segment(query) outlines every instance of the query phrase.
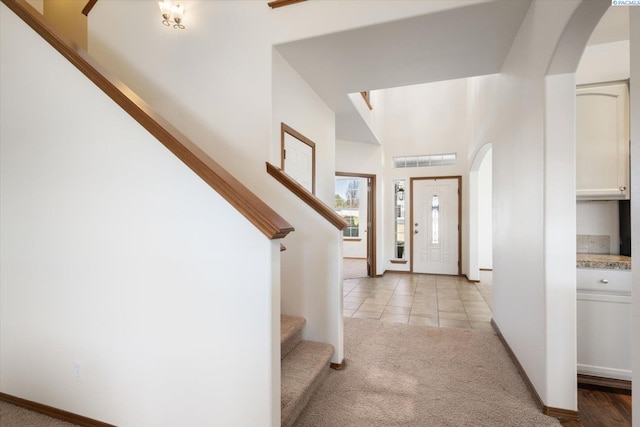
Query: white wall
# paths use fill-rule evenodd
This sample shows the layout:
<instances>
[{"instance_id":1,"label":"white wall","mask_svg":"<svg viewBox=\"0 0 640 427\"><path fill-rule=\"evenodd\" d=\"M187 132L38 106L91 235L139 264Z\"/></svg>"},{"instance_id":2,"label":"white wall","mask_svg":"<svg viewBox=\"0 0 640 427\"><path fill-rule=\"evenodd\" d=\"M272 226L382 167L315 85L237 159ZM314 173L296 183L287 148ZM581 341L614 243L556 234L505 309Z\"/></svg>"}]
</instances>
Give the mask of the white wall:
<instances>
[{"instance_id":1,"label":"white wall","mask_svg":"<svg viewBox=\"0 0 640 427\"><path fill-rule=\"evenodd\" d=\"M479 263L480 252L479 197L480 191L478 173L485 156L492 150L491 141L493 137L492 129L495 125L495 100L497 96L497 89L500 76L493 73L493 75L479 76L468 79L468 98L467 107L469 111L469 147L467 153L470 165L468 189L469 187L467 206L468 204L467 228L466 233L468 241L466 257L467 261L467 277L471 280L480 280ZM482 251L489 251L489 245L485 244L486 248ZM492 225L486 228L492 229Z\"/></svg>"},{"instance_id":2,"label":"white wall","mask_svg":"<svg viewBox=\"0 0 640 427\"><path fill-rule=\"evenodd\" d=\"M630 75L629 54L629 40L624 40L615 42L599 44L587 46L582 57L576 73L576 81L577 85L595 83L608 82L628 79Z\"/></svg>"},{"instance_id":3,"label":"white wall","mask_svg":"<svg viewBox=\"0 0 640 427\"><path fill-rule=\"evenodd\" d=\"M494 319L525 370L545 405L552 407L576 410L575 291L575 158L572 124L575 81L573 75L544 78L564 29L580 2L555 2L533 1L503 67L493 111L493 175ZM561 100L555 104L548 103L555 96Z\"/></svg>"},{"instance_id":4,"label":"white wall","mask_svg":"<svg viewBox=\"0 0 640 427\"><path fill-rule=\"evenodd\" d=\"M384 208L387 215L384 225L385 235L384 257L388 269L409 271L410 264L391 264L390 260L394 258L394 221L392 213L394 209L393 180L405 179L405 210L407 219L411 210L411 198L410 177L462 176L462 272L467 273L468 235L468 204L469 136L470 132L469 123L471 113L468 107L468 97L469 83L467 79L460 79L433 83L388 89L383 91L383 119L379 119L383 124L381 136L384 153L384 170L386 194L384 201ZM394 168L393 157L400 156L425 155L444 153L457 153L456 165L410 168ZM412 253L409 239L405 244L405 258L409 261Z\"/></svg>"},{"instance_id":5,"label":"white wall","mask_svg":"<svg viewBox=\"0 0 640 427\"><path fill-rule=\"evenodd\" d=\"M492 248L493 248L492 235L493 228L492 223L492 154L490 150L486 155L478 171L478 236L479 240L478 263L480 269L492 269L493 265Z\"/></svg>"},{"instance_id":6,"label":"white wall","mask_svg":"<svg viewBox=\"0 0 640 427\"><path fill-rule=\"evenodd\" d=\"M330 343L337 349L332 361L340 364L344 358L342 342L342 254L341 247L342 233L284 187L278 184L274 187L262 187L262 194L275 206L282 210L296 230L284 241L287 251L282 253L282 314L303 316L308 320L302 335L306 339ZM326 204L333 208L335 165L335 115L277 51L273 49L272 82L272 110L271 163L280 166L281 130L280 124L284 122L315 142L316 168L316 195ZM269 183L274 179L265 176Z\"/></svg>"},{"instance_id":7,"label":"white wall","mask_svg":"<svg viewBox=\"0 0 640 427\"><path fill-rule=\"evenodd\" d=\"M0 227L2 231L0 242L0 391L117 425L156 426L195 425L280 425L279 327L279 245L262 234L22 22L5 6L0 4ZM74 379L73 363L81 363L81 378ZM246 259L252 259L252 268L246 268Z\"/></svg>"},{"instance_id":8,"label":"white wall","mask_svg":"<svg viewBox=\"0 0 640 427\"><path fill-rule=\"evenodd\" d=\"M576 206L577 230L578 235L610 235L610 254L619 254L620 248L619 213L619 205L618 201L577 201Z\"/></svg>"},{"instance_id":9,"label":"white wall","mask_svg":"<svg viewBox=\"0 0 640 427\"><path fill-rule=\"evenodd\" d=\"M632 167L631 172L631 205L632 219L632 254L636 254L632 259L632 293L633 297L632 308L632 325L640 325L640 255L640 214L640 167ZM631 164L640 166L640 91L636 86L632 86L630 94L631 152ZM640 77L640 8L631 7L630 12L630 60L631 78L637 81ZM640 381L638 380L640 371L640 335L635 328L633 335L633 398L633 412L632 417L634 427L640 426Z\"/></svg>"},{"instance_id":10,"label":"white wall","mask_svg":"<svg viewBox=\"0 0 640 427\"><path fill-rule=\"evenodd\" d=\"M270 162L281 168L281 123L285 123L311 140L315 143L316 177L316 196L329 206L333 206L334 198L335 142L335 114L318 96L278 52L274 48L273 53L272 78L272 110L271 155Z\"/></svg>"}]
</instances>

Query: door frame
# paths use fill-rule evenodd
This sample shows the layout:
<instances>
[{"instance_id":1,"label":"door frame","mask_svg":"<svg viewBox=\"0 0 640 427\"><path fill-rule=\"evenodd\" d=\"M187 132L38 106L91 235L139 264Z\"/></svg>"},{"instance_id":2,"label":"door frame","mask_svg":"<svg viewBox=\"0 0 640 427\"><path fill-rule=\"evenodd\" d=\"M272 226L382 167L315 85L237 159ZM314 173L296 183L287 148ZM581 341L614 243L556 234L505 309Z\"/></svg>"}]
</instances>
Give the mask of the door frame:
<instances>
[{"instance_id":1,"label":"door frame","mask_svg":"<svg viewBox=\"0 0 640 427\"><path fill-rule=\"evenodd\" d=\"M414 246L413 242L414 230L414 194L413 187L414 181L425 180L429 180L458 179L458 276L462 276L462 176L458 175L459 176L443 176L421 177L410 177L410 246L411 250L410 263L410 272L413 273Z\"/></svg>"},{"instance_id":2,"label":"door frame","mask_svg":"<svg viewBox=\"0 0 640 427\"><path fill-rule=\"evenodd\" d=\"M339 172L335 171L335 176L345 177L364 178L368 180L371 187L371 191L367 191L368 210L371 212L370 219L368 214L367 220L372 225L367 230L367 255L368 259L371 259L371 271L368 277L376 277L377 273L376 250L377 246L376 239L377 232L376 221L376 210L376 175L374 174L353 173L347 172Z\"/></svg>"}]
</instances>

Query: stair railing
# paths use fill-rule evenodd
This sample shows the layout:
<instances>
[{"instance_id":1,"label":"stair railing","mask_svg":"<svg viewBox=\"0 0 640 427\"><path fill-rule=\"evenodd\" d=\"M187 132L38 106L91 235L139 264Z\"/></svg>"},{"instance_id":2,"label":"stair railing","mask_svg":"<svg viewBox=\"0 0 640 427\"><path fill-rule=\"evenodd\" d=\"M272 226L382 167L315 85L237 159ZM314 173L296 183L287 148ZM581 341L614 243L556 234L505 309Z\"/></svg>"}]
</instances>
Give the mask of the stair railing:
<instances>
[{"instance_id":1,"label":"stair railing","mask_svg":"<svg viewBox=\"0 0 640 427\"><path fill-rule=\"evenodd\" d=\"M306 189L296 181L279 168L268 162L266 164L267 172L302 200L333 225L340 230L344 230L348 225L346 221L332 209L323 202L317 197Z\"/></svg>"},{"instance_id":2,"label":"stair railing","mask_svg":"<svg viewBox=\"0 0 640 427\"><path fill-rule=\"evenodd\" d=\"M294 229L291 225L227 171L155 111L128 87L110 74L81 48L67 38L58 30L46 21L43 16L24 0L1 0L4 4L40 35L106 94L212 188L270 239L281 239Z\"/></svg>"}]
</instances>

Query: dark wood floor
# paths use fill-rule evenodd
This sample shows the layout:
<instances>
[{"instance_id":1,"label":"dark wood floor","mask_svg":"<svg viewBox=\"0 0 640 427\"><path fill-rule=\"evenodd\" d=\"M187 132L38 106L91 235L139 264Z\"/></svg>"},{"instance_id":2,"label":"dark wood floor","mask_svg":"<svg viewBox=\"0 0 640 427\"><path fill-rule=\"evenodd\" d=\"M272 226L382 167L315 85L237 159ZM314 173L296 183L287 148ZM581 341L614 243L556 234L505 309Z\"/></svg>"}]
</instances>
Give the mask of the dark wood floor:
<instances>
[{"instance_id":1,"label":"dark wood floor","mask_svg":"<svg viewBox=\"0 0 640 427\"><path fill-rule=\"evenodd\" d=\"M586 388L580 387L578 390L578 407L581 418L581 422L563 422L562 425L566 427L624 427L632 425L631 419L632 409L632 395L621 393L610 393L597 388Z\"/></svg>"}]
</instances>

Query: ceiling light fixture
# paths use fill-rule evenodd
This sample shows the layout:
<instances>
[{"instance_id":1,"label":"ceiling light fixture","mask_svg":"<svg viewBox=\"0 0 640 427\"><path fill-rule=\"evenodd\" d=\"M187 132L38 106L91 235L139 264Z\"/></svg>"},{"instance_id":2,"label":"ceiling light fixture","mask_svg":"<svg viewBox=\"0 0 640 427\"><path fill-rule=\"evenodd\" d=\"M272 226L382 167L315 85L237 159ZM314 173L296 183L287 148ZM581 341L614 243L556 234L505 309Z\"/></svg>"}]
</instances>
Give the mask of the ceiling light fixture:
<instances>
[{"instance_id":1,"label":"ceiling light fixture","mask_svg":"<svg viewBox=\"0 0 640 427\"><path fill-rule=\"evenodd\" d=\"M163 25L167 26L171 26L173 23L173 29L185 29L185 27L182 23L183 17L185 10L183 5L179 3L173 6L171 0L162 0L158 2L161 12L163 20L162 21Z\"/></svg>"}]
</instances>

